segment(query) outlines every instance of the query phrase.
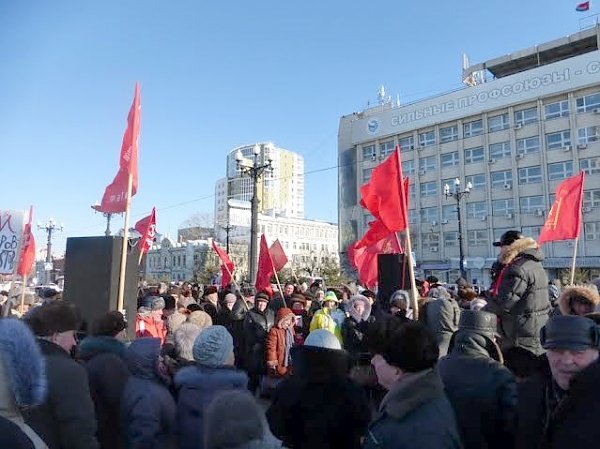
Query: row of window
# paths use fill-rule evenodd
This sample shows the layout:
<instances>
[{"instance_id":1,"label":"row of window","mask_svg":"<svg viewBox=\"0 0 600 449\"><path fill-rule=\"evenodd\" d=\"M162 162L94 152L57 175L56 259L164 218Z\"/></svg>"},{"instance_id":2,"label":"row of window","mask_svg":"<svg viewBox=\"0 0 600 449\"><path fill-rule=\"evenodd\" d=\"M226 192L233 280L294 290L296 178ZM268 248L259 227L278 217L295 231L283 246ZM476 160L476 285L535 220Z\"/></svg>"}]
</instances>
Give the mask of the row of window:
<instances>
[{"instance_id":1,"label":"row of window","mask_svg":"<svg viewBox=\"0 0 600 449\"><path fill-rule=\"evenodd\" d=\"M153 257L149 257L148 263L150 268L168 268L169 257L165 257L162 259L163 263L161 266L161 256L155 256ZM170 266L177 267L186 267L186 254L182 255L172 256L172 265ZM197 259L197 255L194 255L194 261L198 260Z\"/></svg>"},{"instance_id":2,"label":"row of window","mask_svg":"<svg viewBox=\"0 0 600 449\"><path fill-rule=\"evenodd\" d=\"M273 234L282 235L289 235L297 237L335 239L337 235L335 230L329 230L320 228L316 228L304 226L273 224L265 225L261 225L260 231L263 233L266 232L268 236Z\"/></svg>"}]
</instances>

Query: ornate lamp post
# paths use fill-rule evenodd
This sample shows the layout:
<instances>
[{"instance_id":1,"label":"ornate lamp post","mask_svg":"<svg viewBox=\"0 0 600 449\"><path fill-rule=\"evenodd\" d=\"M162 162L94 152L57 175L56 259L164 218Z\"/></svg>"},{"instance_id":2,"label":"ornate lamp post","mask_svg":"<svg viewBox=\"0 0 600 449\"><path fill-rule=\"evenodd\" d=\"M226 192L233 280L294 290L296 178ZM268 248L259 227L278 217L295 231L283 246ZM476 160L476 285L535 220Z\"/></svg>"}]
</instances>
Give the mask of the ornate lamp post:
<instances>
[{"instance_id":1,"label":"ornate lamp post","mask_svg":"<svg viewBox=\"0 0 600 449\"><path fill-rule=\"evenodd\" d=\"M466 273L464 261L463 234L462 236L461 204L462 199L469 196L472 188L471 182L467 183L464 189L461 190L461 181L457 177L454 181L453 191L448 184L444 184L444 193L447 199L452 197L456 202L456 209L458 221L459 256L459 264L461 276L466 280Z\"/></svg>"},{"instance_id":2,"label":"ornate lamp post","mask_svg":"<svg viewBox=\"0 0 600 449\"><path fill-rule=\"evenodd\" d=\"M45 263L45 283L48 284L51 282L52 264L52 255L51 251L52 245L52 235L54 231L61 231L65 228L62 223L60 225L56 223L52 217L43 225L38 222L37 227L41 230L45 230L47 234L47 251Z\"/></svg>"}]
</instances>

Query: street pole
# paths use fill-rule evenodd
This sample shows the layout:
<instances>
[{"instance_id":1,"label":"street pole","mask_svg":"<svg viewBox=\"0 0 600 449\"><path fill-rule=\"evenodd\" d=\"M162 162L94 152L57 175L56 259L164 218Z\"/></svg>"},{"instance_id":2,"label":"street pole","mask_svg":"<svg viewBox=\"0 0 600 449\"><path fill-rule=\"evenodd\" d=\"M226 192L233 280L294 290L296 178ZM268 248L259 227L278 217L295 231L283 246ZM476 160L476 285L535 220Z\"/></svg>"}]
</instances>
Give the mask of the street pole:
<instances>
[{"instance_id":1,"label":"street pole","mask_svg":"<svg viewBox=\"0 0 600 449\"><path fill-rule=\"evenodd\" d=\"M111 233L110 228L110 224L112 215L111 213L107 213L105 214L107 221L107 226L105 231L105 235L106 237L110 237Z\"/></svg>"},{"instance_id":2,"label":"street pole","mask_svg":"<svg viewBox=\"0 0 600 449\"><path fill-rule=\"evenodd\" d=\"M42 225L38 222L38 229L46 231L47 235L47 252L45 262L45 283L48 284L51 282L52 264L52 235L55 230L63 231L63 225L57 225L51 217L46 224Z\"/></svg>"},{"instance_id":3,"label":"street pole","mask_svg":"<svg viewBox=\"0 0 600 449\"><path fill-rule=\"evenodd\" d=\"M472 188L471 182L468 182L466 186L462 191L460 188L460 179L456 178L454 181L454 190L453 192L448 184L444 184L444 193L447 198L453 198L456 202L456 208L458 224L459 255L459 268L462 278L466 280L467 276L465 266L465 262L462 227L461 208L461 201L464 197L468 197Z\"/></svg>"}]
</instances>

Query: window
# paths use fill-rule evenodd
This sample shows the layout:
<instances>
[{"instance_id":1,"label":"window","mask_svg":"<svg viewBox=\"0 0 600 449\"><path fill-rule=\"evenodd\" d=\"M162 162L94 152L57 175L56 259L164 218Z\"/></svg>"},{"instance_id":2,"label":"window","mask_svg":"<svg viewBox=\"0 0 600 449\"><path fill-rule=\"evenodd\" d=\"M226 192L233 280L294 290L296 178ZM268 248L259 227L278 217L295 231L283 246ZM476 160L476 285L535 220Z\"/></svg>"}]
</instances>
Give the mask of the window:
<instances>
[{"instance_id":1,"label":"window","mask_svg":"<svg viewBox=\"0 0 600 449\"><path fill-rule=\"evenodd\" d=\"M487 207L486 202L471 202L473 203L468 203L466 208L467 212L467 218L484 218L487 214Z\"/></svg>"},{"instance_id":2,"label":"window","mask_svg":"<svg viewBox=\"0 0 600 449\"><path fill-rule=\"evenodd\" d=\"M489 132L494 132L506 129L509 127L509 123L508 112L500 115L491 117L488 118L488 126Z\"/></svg>"},{"instance_id":3,"label":"window","mask_svg":"<svg viewBox=\"0 0 600 449\"><path fill-rule=\"evenodd\" d=\"M522 227L522 234L526 237L530 237L536 240L538 239L541 231L541 227L539 226L531 226L527 227Z\"/></svg>"},{"instance_id":4,"label":"window","mask_svg":"<svg viewBox=\"0 0 600 449\"><path fill-rule=\"evenodd\" d=\"M596 93L590 95L579 98L576 99L577 112L588 112L600 107L600 93Z\"/></svg>"},{"instance_id":5,"label":"window","mask_svg":"<svg viewBox=\"0 0 600 449\"><path fill-rule=\"evenodd\" d=\"M514 206L514 199L505 199L503 200L496 200L492 201L492 214L495 216L505 216L509 214L514 214L515 211Z\"/></svg>"},{"instance_id":6,"label":"window","mask_svg":"<svg viewBox=\"0 0 600 449\"><path fill-rule=\"evenodd\" d=\"M458 152L454 152L450 153L440 155L441 161L441 168L456 166L459 164L459 157Z\"/></svg>"},{"instance_id":7,"label":"window","mask_svg":"<svg viewBox=\"0 0 600 449\"><path fill-rule=\"evenodd\" d=\"M580 169L584 171L588 175L596 174L600 174L600 157L593 157L595 158L580 159Z\"/></svg>"},{"instance_id":8,"label":"window","mask_svg":"<svg viewBox=\"0 0 600 449\"><path fill-rule=\"evenodd\" d=\"M394 140L384 142L380 143L379 148L380 152L380 156L382 159L386 157L391 154L394 150L395 149Z\"/></svg>"},{"instance_id":9,"label":"window","mask_svg":"<svg viewBox=\"0 0 600 449\"><path fill-rule=\"evenodd\" d=\"M416 216L417 214L415 209L409 209L408 214L409 223L411 224L415 224L416 222Z\"/></svg>"},{"instance_id":10,"label":"window","mask_svg":"<svg viewBox=\"0 0 600 449\"><path fill-rule=\"evenodd\" d=\"M600 189L594 189L596 190L592 190L584 191L583 202L583 207L596 207L600 206Z\"/></svg>"},{"instance_id":11,"label":"window","mask_svg":"<svg viewBox=\"0 0 600 449\"><path fill-rule=\"evenodd\" d=\"M528 197L523 197L519 199L520 213L525 214L535 214L537 210L544 210L544 205L543 196L532 196Z\"/></svg>"},{"instance_id":12,"label":"window","mask_svg":"<svg viewBox=\"0 0 600 449\"><path fill-rule=\"evenodd\" d=\"M539 136L535 136L521 139L517 139L516 143L517 153L521 153L528 154L539 152L540 146Z\"/></svg>"},{"instance_id":13,"label":"window","mask_svg":"<svg viewBox=\"0 0 600 449\"><path fill-rule=\"evenodd\" d=\"M419 134L419 142L420 146L424 147L428 146L433 145L436 143L435 135L435 131L433 130L422 133Z\"/></svg>"},{"instance_id":14,"label":"window","mask_svg":"<svg viewBox=\"0 0 600 449\"><path fill-rule=\"evenodd\" d=\"M442 208L442 219L447 220L449 221L457 218L456 213L456 206L454 205L443 205Z\"/></svg>"},{"instance_id":15,"label":"window","mask_svg":"<svg viewBox=\"0 0 600 449\"><path fill-rule=\"evenodd\" d=\"M511 155L510 141L506 141L504 142L495 143L489 145L490 154L490 158L495 159L500 159L512 156Z\"/></svg>"},{"instance_id":16,"label":"window","mask_svg":"<svg viewBox=\"0 0 600 449\"><path fill-rule=\"evenodd\" d=\"M367 183L371 179L373 168L367 168L362 170L363 174L363 183Z\"/></svg>"},{"instance_id":17,"label":"window","mask_svg":"<svg viewBox=\"0 0 600 449\"><path fill-rule=\"evenodd\" d=\"M370 144L372 145L363 146L362 150L363 158L364 161L371 160L375 161L376 157L376 148L374 144Z\"/></svg>"},{"instance_id":18,"label":"window","mask_svg":"<svg viewBox=\"0 0 600 449\"><path fill-rule=\"evenodd\" d=\"M470 230L467 233L468 246L485 246L489 245L488 230Z\"/></svg>"},{"instance_id":19,"label":"window","mask_svg":"<svg viewBox=\"0 0 600 449\"><path fill-rule=\"evenodd\" d=\"M441 143L444 143L454 141L458 139L458 125L454 125L449 127L440 128L440 139Z\"/></svg>"},{"instance_id":20,"label":"window","mask_svg":"<svg viewBox=\"0 0 600 449\"><path fill-rule=\"evenodd\" d=\"M420 212L421 212L421 223L429 223L438 222L439 220L439 211L438 207L429 207L425 208L422 208Z\"/></svg>"},{"instance_id":21,"label":"window","mask_svg":"<svg viewBox=\"0 0 600 449\"><path fill-rule=\"evenodd\" d=\"M491 188L502 188L506 185L512 185L512 171L509 170L505 171L498 171L490 173L491 179Z\"/></svg>"},{"instance_id":22,"label":"window","mask_svg":"<svg viewBox=\"0 0 600 449\"><path fill-rule=\"evenodd\" d=\"M548 164L548 178L550 181L555 180L560 180L564 179L573 175L573 163L574 162L570 161Z\"/></svg>"},{"instance_id":23,"label":"window","mask_svg":"<svg viewBox=\"0 0 600 449\"><path fill-rule=\"evenodd\" d=\"M554 119L562 117L567 117L569 114L569 105L567 100L565 100L552 103L548 104L544 106L545 112L545 119L548 120Z\"/></svg>"},{"instance_id":24,"label":"window","mask_svg":"<svg viewBox=\"0 0 600 449\"><path fill-rule=\"evenodd\" d=\"M584 228L585 240L600 240L600 222L590 222L584 224Z\"/></svg>"},{"instance_id":25,"label":"window","mask_svg":"<svg viewBox=\"0 0 600 449\"><path fill-rule=\"evenodd\" d=\"M467 176L465 178L465 185L471 182L472 186L473 191L485 191L486 185L486 179L485 174L477 174L473 175Z\"/></svg>"},{"instance_id":26,"label":"window","mask_svg":"<svg viewBox=\"0 0 600 449\"><path fill-rule=\"evenodd\" d=\"M525 184L540 183L542 180L541 167L537 166L538 167L532 167L522 168L518 170L518 176L519 184Z\"/></svg>"},{"instance_id":27,"label":"window","mask_svg":"<svg viewBox=\"0 0 600 449\"><path fill-rule=\"evenodd\" d=\"M483 124L482 119L466 123L463 124L463 134L464 138L476 136L483 134Z\"/></svg>"},{"instance_id":28,"label":"window","mask_svg":"<svg viewBox=\"0 0 600 449\"><path fill-rule=\"evenodd\" d=\"M546 149L549 150L562 149L566 147L571 145L570 130L558 131L560 132L546 134Z\"/></svg>"},{"instance_id":29,"label":"window","mask_svg":"<svg viewBox=\"0 0 600 449\"><path fill-rule=\"evenodd\" d=\"M437 233L424 233L422 234L421 235L422 245L422 249L424 250L428 250L430 251L435 247L439 249L439 234Z\"/></svg>"},{"instance_id":30,"label":"window","mask_svg":"<svg viewBox=\"0 0 600 449\"><path fill-rule=\"evenodd\" d=\"M474 148L466 149L464 150L465 160L465 164L469 164L473 163L482 162L484 161L484 151L483 147L476 147Z\"/></svg>"},{"instance_id":31,"label":"window","mask_svg":"<svg viewBox=\"0 0 600 449\"><path fill-rule=\"evenodd\" d=\"M593 142L600 140L600 132L599 127L595 126L583 128L578 129L578 144L585 144Z\"/></svg>"},{"instance_id":32,"label":"window","mask_svg":"<svg viewBox=\"0 0 600 449\"><path fill-rule=\"evenodd\" d=\"M437 183L435 182L427 182L425 183L421 183L420 186L421 193L421 197L425 197L434 196L438 195Z\"/></svg>"},{"instance_id":33,"label":"window","mask_svg":"<svg viewBox=\"0 0 600 449\"><path fill-rule=\"evenodd\" d=\"M445 247L457 247L458 245L458 232L456 231L449 231L443 233L444 243Z\"/></svg>"},{"instance_id":34,"label":"window","mask_svg":"<svg viewBox=\"0 0 600 449\"><path fill-rule=\"evenodd\" d=\"M506 232L513 228L495 228L493 231L493 235L494 241L499 241L501 236Z\"/></svg>"},{"instance_id":35,"label":"window","mask_svg":"<svg viewBox=\"0 0 600 449\"><path fill-rule=\"evenodd\" d=\"M529 124L534 123L538 121L538 114L537 107L532 107L534 108L530 108L514 112L515 120L515 125L522 126Z\"/></svg>"},{"instance_id":36,"label":"window","mask_svg":"<svg viewBox=\"0 0 600 449\"><path fill-rule=\"evenodd\" d=\"M421 170L432 171L436 170L437 166L437 157L435 156L430 156L428 157L420 158L419 163L419 169Z\"/></svg>"},{"instance_id":37,"label":"window","mask_svg":"<svg viewBox=\"0 0 600 449\"><path fill-rule=\"evenodd\" d=\"M409 175L414 175L415 171L415 167L414 160L407 160L402 162L402 168L404 176Z\"/></svg>"},{"instance_id":38,"label":"window","mask_svg":"<svg viewBox=\"0 0 600 449\"><path fill-rule=\"evenodd\" d=\"M399 137L398 143L402 152L404 152L414 150L414 137L411 135L403 137Z\"/></svg>"}]
</instances>

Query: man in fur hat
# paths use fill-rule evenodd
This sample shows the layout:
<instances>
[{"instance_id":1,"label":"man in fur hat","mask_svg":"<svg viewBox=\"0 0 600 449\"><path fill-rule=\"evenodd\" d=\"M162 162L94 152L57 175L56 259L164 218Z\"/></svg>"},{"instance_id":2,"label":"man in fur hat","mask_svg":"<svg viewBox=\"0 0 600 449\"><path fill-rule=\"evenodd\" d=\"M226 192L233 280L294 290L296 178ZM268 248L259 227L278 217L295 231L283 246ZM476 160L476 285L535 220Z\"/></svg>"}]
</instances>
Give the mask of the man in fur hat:
<instances>
[{"instance_id":1,"label":"man in fur hat","mask_svg":"<svg viewBox=\"0 0 600 449\"><path fill-rule=\"evenodd\" d=\"M595 285L575 285L564 288L558 300L558 307L561 315L585 315L597 312L600 301L600 295Z\"/></svg>"}]
</instances>

